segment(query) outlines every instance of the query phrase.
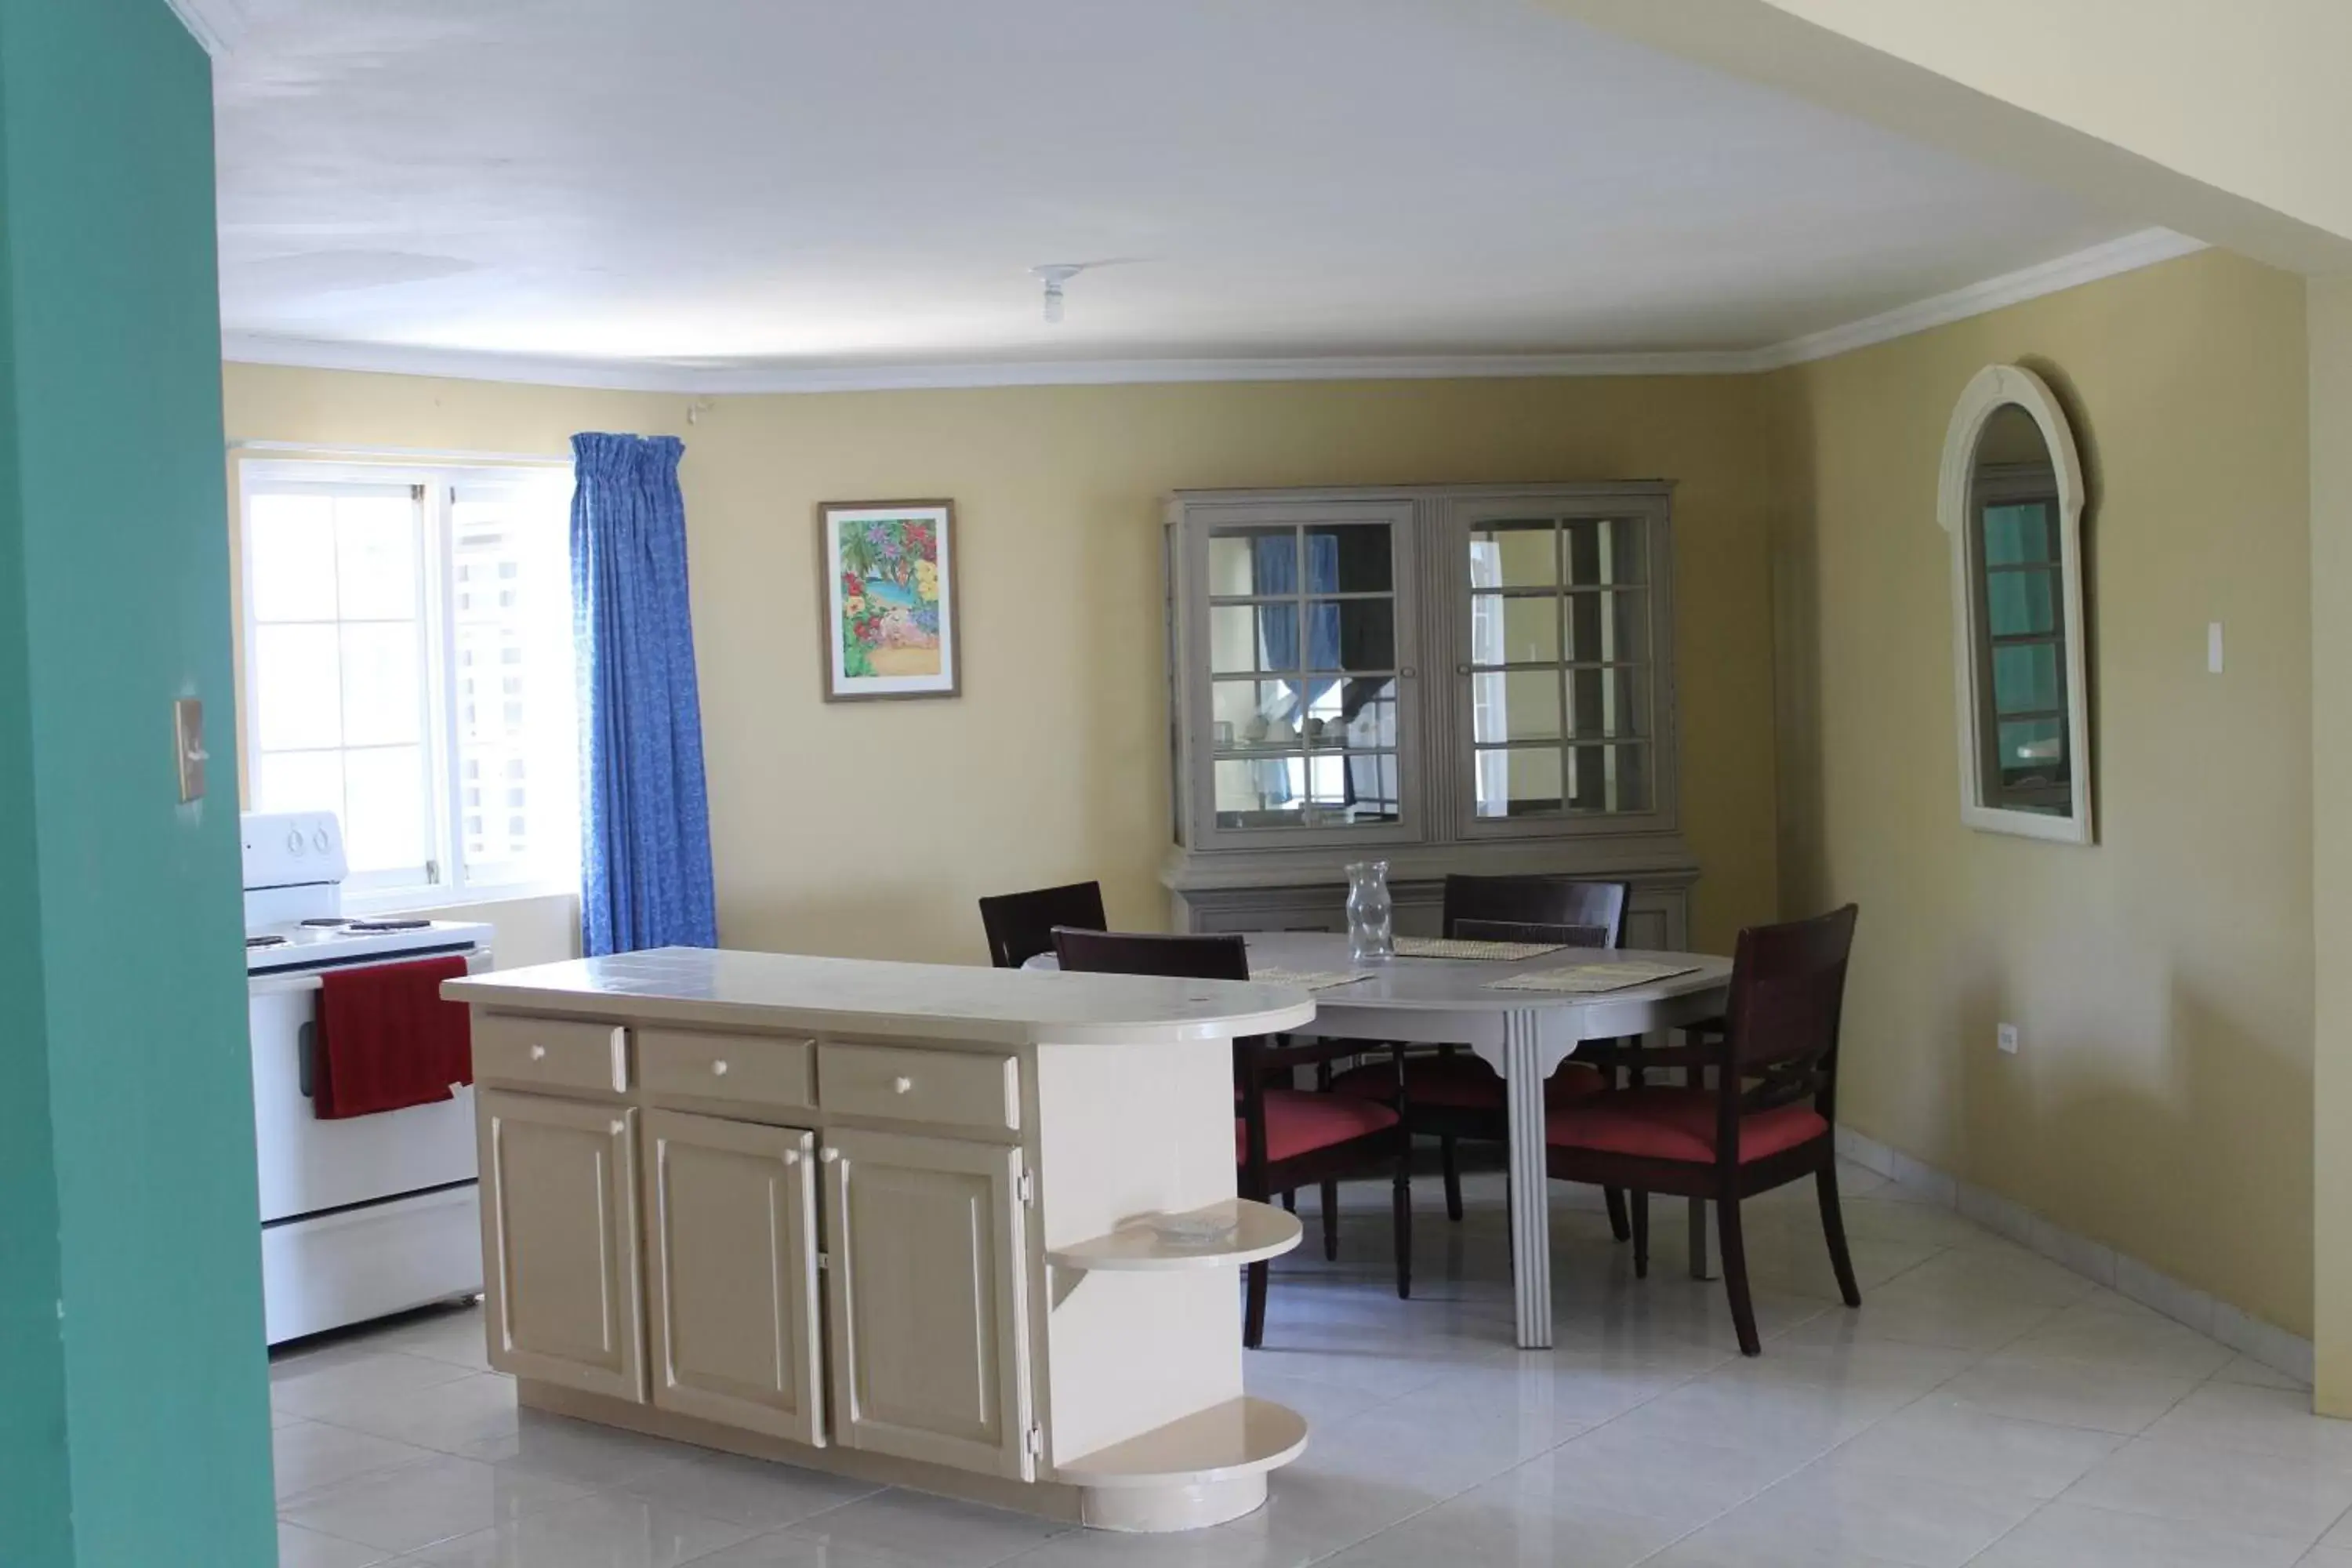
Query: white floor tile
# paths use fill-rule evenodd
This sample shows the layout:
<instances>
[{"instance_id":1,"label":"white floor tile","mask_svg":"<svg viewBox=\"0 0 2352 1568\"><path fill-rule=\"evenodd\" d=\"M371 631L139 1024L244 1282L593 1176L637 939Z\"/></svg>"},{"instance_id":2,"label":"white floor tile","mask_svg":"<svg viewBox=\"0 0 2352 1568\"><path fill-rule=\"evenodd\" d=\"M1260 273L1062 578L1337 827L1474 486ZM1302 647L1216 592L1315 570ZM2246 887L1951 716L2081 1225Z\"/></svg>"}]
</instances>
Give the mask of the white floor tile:
<instances>
[{"instance_id":1,"label":"white floor tile","mask_svg":"<svg viewBox=\"0 0 2352 1568\"><path fill-rule=\"evenodd\" d=\"M2352 1473L2320 1461L2240 1452L2138 1437L2095 1468L2063 1497L2065 1501L2285 1540L2305 1547L2314 1544L2352 1505Z\"/></svg>"},{"instance_id":2,"label":"white floor tile","mask_svg":"<svg viewBox=\"0 0 2352 1568\"><path fill-rule=\"evenodd\" d=\"M1533 1507L1507 1479L1477 1488L1328 1559L1333 1568L1419 1568L1447 1562L1533 1568L1631 1568L1673 1541L1680 1531L1656 1519L1585 1503Z\"/></svg>"},{"instance_id":3,"label":"white floor tile","mask_svg":"<svg viewBox=\"0 0 2352 1568\"><path fill-rule=\"evenodd\" d=\"M2299 1560L2294 1543L2175 1521L2109 1511L2061 1501L2042 1510L1976 1559L1969 1568L2284 1568Z\"/></svg>"},{"instance_id":4,"label":"white floor tile","mask_svg":"<svg viewBox=\"0 0 2352 1568\"><path fill-rule=\"evenodd\" d=\"M874 1484L751 1458L695 1449L686 1456L620 1482L619 1490L684 1512L702 1515L764 1531L773 1531L885 1489Z\"/></svg>"},{"instance_id":5,"label":"white floor tile","mask_svg":"<svg viewBox=\"0 0 2352 1568\"><path fill-rule=\"evenodd\" d=\"M2320 1460L2352 1471L2352 1423L2315 1418L2308 1392L2210 1381L2197 1389L2146 1431L2147 1436L2188 1444L2203 1444L2246 1452Z\"/></svg>"},{"instance_id":6,"label":"white floor tile","mask_svg":"<svg viewBox=\"0 0 2352 1568\"><path fill-rule=\"evenodd\" d=\"M1072 1527L1064 1523L896 1489L852 1502L788 1527L787 1532L827 1543L886 1551L918 1559L937 1568L980 1568L1005 1561Z\"/></svg>"},{"instance_id":7,"label":"white floor tile","mask_svg":"<svg viewBox=\"0 0 2352 1568\"><path fill-rule=\"evenodd\" d=\"M757 1537L692 1561L692 1568L926 1568L923 1559L845 1542L832 1542L780 1531Z\"/></svg>"},{"instance_id":8,"label":"white floor tile","mask_svg":"<svg viewBox=\"0 0 2352 1568\"><path fill-rule=\"evenodd\" d=\"M383 1348L415 1356L446 1362L476 1372L489 1370L483 1312L479 1305L439 1310L412 1318L375 1336Z\"/></svg>"},{"instance_id":9,"label":"white floor tile","mask_svg":"<svg viewBox=\"0 0 2352 1568\"><path fill-rule=\"evenodd\" d=\"M2240 1384L2254 1386L2304 1390L2308 1394L2310 1384L2305 1381L2241 1352L2213 1374L2214 1381Z\"/></svg>"},{"instance_id":10,"label":"white floor tile","mask_svg":"<svg viewBox=\"0 0 2352 1568\"><path fill-rule=\"evenodd\" d=\"M408 1552L493 1527L581 1497L583 1489L546 1479L509 1475L488 1465L447 1456L437 1456L421 1462L350 1479L310 1493L281 1510L287 1522L394 1552Z\"/></svg>"},{"instance_id":11,"label":"white floor tile","mask_svg":"<svg viewBox=\"0 0 2352 1568\"><path fill-rule=\"evenodd\" d=\"M2198 1386L2195 1380L2092 1364L2021 1361L2003 1354L1988 1358L1935 1391L1933 1400L1969 1406L1992 1415L2135 1435L2151 1425Z\"/></svg>"},{"instance_id":12,"label":"white floor tile","mask_svg":"<svg viewBox=\"0 0 2352 1568\"><path fill-rule=\"evenodd\" d=\"M273 1429L273 1457L277 1497L281 1505L329 1484L433 1458L432 1451L321 1423L301 1420Z\"/></svg>"},{"instance_id":13,"label":"white floor tile","mask_svg":"<svg viewBox=\"0 0 2352 1568\"><path fill-rule=\"evenodd\" d=\"M348 1542L281 1521L278 1527L278 1553L277 1568L368 1568L387 1561L388 1554L379 1549Z\"/></svg>"},{"instance_id":14,"label":"white floor tile","mask_svg":"<svg viewBox=\"0 0 2352 1568\"><path fill-rule=\"evenodd\" d=\"M407 1560L418 1568L677 1568L746 1539L751 1532L740 1526L669 1510L639 1499L607 1494L584 1497L437 1546Z\"/></svg>"},{"instance_id":15,"label":"white floor tile","mask_svg":"<svg viewBox=\"0 0 2352 1568\"><path fill-rule=\"evenodd\" d=\"M271 1396L273 1407L306 1418L349 1425L352 1417L374 1408L384 1400L467 1377L467 1369L446 1363L391 1351L295 1364L272 1380Z\"/></svg>"},{"instance_id":16,"label":"white floor tile","mask_svg":"<svg viewBox=\"0 0 2352 1568\"><path fill-rule=\"evenodd\" d=\"M1958 1568L2034 1511L2039 1500L2012 1492L1965 1488L1905 1475L1845 1473L1817 1465L1799 1473L1728 1512L1700 1533L1719 1542L1751 1543L1759 1552L1792 1546L1829 1556L1857 1555L1930 1568Z\"/></svg>"},{"instance_id":17,"label":"white floor tile","mask_svg":"<svg viewBox=\"0 0 2352 1568\"><path fill-rule=\"evenodd\" d=\"M1656 1519L1681 1531L1697 1528L1756 1495L1809 1462L1809 1456L1769 1447L1739 1447L1664 1437L1613 1422L1589 1432L1489 1484L1513 1483L1524 1496L1549 1498L1552 1506L1585 1505L1609 1508Z\"/></svg>"},{"instance_id":18,"label":"white floor tile","mask_svg":"<svg viewBox=\"0 0 2352 1568\"><path fill-rule=\"evenodd\" d=\"M340 1425L442 1452L480 1457L482 1451L513 1436L518 1420L513 1380L498 1373L470 1373L447 1363L431 1363L457 1374L453 1379L425 1386L389 1392L371 1401L351 1405L333 1418Z\"/></svg>"},{"instance_id":19,"label":"white floor tile","mask_svg":"<svg viewBox=\"0 0 2352 1568\"><path fill-rule=\"evenodd\" d=\"M2095 1297L2064 1310L2008 1347L2012 1356L2025 1361L2084 1363L2203 1380L2232 1360L2235 1353L2198 1331L2144 1309L2131 1311L2116 1310L2112 1303Z\"/></svg>"},{"instance_id":20,"label":"white floor tile","mask_svg":"<svg viewBox=\"0 0 2352 1568\"><path fill-rule=\"evenodd\" d=\"M1819 1462L1822 1468L1842 1474L1900 1476L2043 1500L2055 1499L2127 1439L2118 1435L2085 1428L2047 1425L1990 1415L1960 1405L1929 1401L1906 1408L1859 1434Z\"/></svg>"}]
</instances>

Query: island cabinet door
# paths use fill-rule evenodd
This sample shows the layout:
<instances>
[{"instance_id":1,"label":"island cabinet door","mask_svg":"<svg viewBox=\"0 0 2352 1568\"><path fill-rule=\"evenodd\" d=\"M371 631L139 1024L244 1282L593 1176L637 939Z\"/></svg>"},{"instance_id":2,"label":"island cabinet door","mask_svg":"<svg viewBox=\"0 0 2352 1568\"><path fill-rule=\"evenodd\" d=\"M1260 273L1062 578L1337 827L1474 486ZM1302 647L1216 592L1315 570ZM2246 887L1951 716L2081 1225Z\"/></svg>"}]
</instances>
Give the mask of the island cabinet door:
<instances>
[{"instance_id":1,"label":"island cabinet door","mask_svg":"<svg viewBox=\"0 0 2352 1568\"><path fill-rule=\"evenodd\" d=\"M1028 1439L1030 1406L1024 1212L1019 1192L1021 1152L997 1145L835 1130L825 1134L823 1163L826 1192L834 1437L841 1446L1032 1480L1035 1463Z\"/></svg>"},{"instance_id":2,"label":"island cabinet door","mask_svg":"<svg viewBox=\"0 0 2352 1568\"><path fill-rule=\"evenodd\" d=\"M647 1277L653 1403L657 1407L814 1445L824 1443L819 1355L814 1136L809 1132L654 1110L646 1113L646 1184L652 1265Z\"/></svg>"},{"instance_id":3,"label":"island cabinet door","mask_svg":"<svg viewBox=\"0 0 2352 1568\"><path fill-rule=\"evenodd\" d=\"M489 1360L496 1368L517 1376L640 1402L645 1400L633 1109L485 1089L477 1095Z\"/></svg>"}]
</instances>

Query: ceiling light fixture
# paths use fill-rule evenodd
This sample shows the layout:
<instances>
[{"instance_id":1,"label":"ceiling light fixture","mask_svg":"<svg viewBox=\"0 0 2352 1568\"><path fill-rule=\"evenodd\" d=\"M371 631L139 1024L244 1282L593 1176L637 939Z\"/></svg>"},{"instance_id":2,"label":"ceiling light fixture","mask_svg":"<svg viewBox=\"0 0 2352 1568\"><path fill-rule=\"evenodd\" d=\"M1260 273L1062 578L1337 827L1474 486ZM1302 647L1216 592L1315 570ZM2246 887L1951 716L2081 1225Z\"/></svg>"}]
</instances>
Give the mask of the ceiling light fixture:
<instances>
[{"instance_id":1,"label":"ceiling light fixture","mask_svg":"<svg viewBox=\"0 0 2352 1568\"><path fill-rule=\"evenodd\" d=\"M1040 279L1044 286L1043 316L1046 322L1057 324L1064 319L1064 287L1068 280L1086 269L1089 264L1045 264L1034 267L1030 269L1033 275Z\"/></svg>"}]
</instances>

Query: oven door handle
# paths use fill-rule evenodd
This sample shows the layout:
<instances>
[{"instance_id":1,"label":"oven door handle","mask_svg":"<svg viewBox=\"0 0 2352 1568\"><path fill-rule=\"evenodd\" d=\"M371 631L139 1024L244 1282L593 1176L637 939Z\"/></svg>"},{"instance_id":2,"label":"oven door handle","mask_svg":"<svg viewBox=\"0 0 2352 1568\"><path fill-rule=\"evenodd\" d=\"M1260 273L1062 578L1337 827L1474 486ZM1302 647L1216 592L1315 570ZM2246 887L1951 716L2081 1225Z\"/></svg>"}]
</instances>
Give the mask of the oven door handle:
<instances>
[{"instance_id":1,"label":"oven door handle","mask_svg":"<svg viewBox=\"0 0 2352 1568\"><path fill-rule=\"evenodd\" d=\"M317 1023L315 1018L302 1022L298 1030L297 1051L298 1074L299 1093L304 1099L314 1099L314 1081L319 1034Z\"/></svg>"}]
</instances>

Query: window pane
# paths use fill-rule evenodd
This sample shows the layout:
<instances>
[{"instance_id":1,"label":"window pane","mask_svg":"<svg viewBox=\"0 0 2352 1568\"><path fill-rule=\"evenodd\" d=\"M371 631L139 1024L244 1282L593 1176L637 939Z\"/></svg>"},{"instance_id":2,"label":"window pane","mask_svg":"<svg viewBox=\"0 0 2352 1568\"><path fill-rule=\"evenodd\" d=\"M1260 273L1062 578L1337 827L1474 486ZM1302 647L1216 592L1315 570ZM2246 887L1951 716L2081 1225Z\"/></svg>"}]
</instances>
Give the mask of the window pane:
<instances>
[{"instance_id":1,"label":"window pane","mask_svg":"<svg viewBox=\"0 0 2352 1568\"><path fill-rule=\"evenodd\" d=\"M257 621L332 620L337 614L333 499L325 495L254 494L249 507L247 541L252 613Z\"/></svg>"},{"instance_id":2,"label":"window pane","mask_svg":"<svg viewBox=\"0 0 2352 1568\"><path fill-rule=\"evenodd\" d=\"M1568 629L1569 659L1573 662L1643 662L1648 659L1648 595L1643 591L1607 593L1574 593L1565 597Z\"/></svg>"},{"instance_id":3,"label":"window pane","mask_svg":"<svg viewBox=\"0 0 2352 1568\"><path fill-rule=\"evenodd\" d=\"M1992 672L1996 711L2002 714L2049 711L2059 707L2058 648L2054 642L1996 647L1992 651Z\"/></svg>"},{"instance_id":4,"label":"window pane","mask_svg":"<svg viewBox=\"0 0 2352 1568\"><path fill-rule=\"evenodd\" d=\"M423 701L419 627L413 622L347 624L340 627L345 743L350 745L413 744L421 739Z\"/></svg>"},{"instance_id":5,"label":"window pane","mask_svg":"<svg viewBox=\"0 0 2352 1568\"><path fill-rule=\"evenodd\" d=\"M429 857L427 804L425 793L421 747L402 746L343 752L346 778L344 826L347 853L353 873L419 868Z\"/></svg>"},{"instance_id":6,"label":"window pane","mask_svg":"<svg viewBox=\"0 0 2352 1568\"><path fill-rule=\"evenodd\" d=\"M1299 592L1296 531L1287 527L1223 531L1213 535L1208 549L1209 593L1214 596L1286 595Z\"/></svg>"},{"instance_id":7,"label":"window pane","mask_svg":"<svg viewBox=\"0 0 2352 1568\"><path fill-rule=\"evenodd\" d=\"M340 497L335 505L335 551L341 616L346 619L414 619L417 614L418 545L421 532L418 506L412 499L390 497Z\"/></svg>"},{"instance_id":8,"label":"window pane","mask_svg":"<svg viewBox=\"0 0 2352 1568\"><path fill-rule=\"evenodd\" d=\"M331 626L257 626L247 675L256 696L257 742L263 751L311 749L339 745L342 739L338 628Z\"/></svg>"},{"instance_id":9,"label":"window pane","mask_svg":"<svg viewBox=\"0 0 2352 1568\"><path fill-rule=\"evenodd\" d=\"M474 584L497 586L480 593L458 628L458 765L466 777L500 780L495 797L504 811L467 813L459 846L467 878L490 880L569 876L577 868L579 777L576 723L576 666L570 609L568 506L565 487L552 483L473 493L461 489L453 510L452 564Z\"/></svg>"},{"instance_id":10,"label":"window pane","mask_svg":"<svg viewBox=\"0 0 2352 1568\"><path fill-rule=\"evenodd\" d=\"M341 815L344 809L344 782L341 752L264 752L255 760L253 779L254 810L266 812L332 811Z\"/></svg>"},{"instance_id":11,"label":"window pane","mask_svg":"<svg viewBox=\"0 0 2352 1568\"><path fill-rule=\"evenodd\" d=\"M1998 726L1999 767L2005 788L2062 782L2068 776L2063 746L2063 721L2056 719L2005 721Z\"/></svg>"},{"instance_id":12,"label":"window pane","mask_svg":"<svg viewBox=\"0 0 2352 1568\"><path fill-rule=\"evenodd\" d=\"M1559 582L1556 525L1548 520L1520 522L1507 521L1479 525L1469 532L1471 584L1474 588L1554 587Z\"/></svg>"},{"instance_id":13,"label":"window pane","mask_svg":"<svg viewBox=\"0 0 2352 1568\"><path fill-rule=\"evenodd\" d=\"M1210 609L1211 668L1217 673L1298 668L1298 612L1296 605L1220 606Z\"/></svg>"},{"instance_id":14,"label":"window pane","mask_svg":"<svg viewBox=\"0 0 2352 1568\"><path fill-rule=\"evenodd\" d=\"M1475 796L1477 815L1483 817L1510 817L1557 815L1562 807L1562 756L1557 746L1478 752L1475 760Z\"/></svg>"},{"instance_id":15,"label":"window pane","mask_svg":"<svg viewBox=\"0 0 2352 1568\"><path fill-rule=\"evenodd\" d=\"M1564 524L1563 552L1567 584L1579 586L1600 586L1646 583L1647 577L1642 521L1635 519L1577 519Z\"/></svg>"},{"instance_id":16,"label":"window pane","mask_svg":"<svg viewBox=\"0 0 2352 1568\"><path fill-rule=\"evenodd\" d=\"M1473 663L1483 666L1527 662L1556 663L1559 657L1559 600L1554 596L1507 597L1490 594L1476 594L1472 600Z\"/></svg>"},{"instance_id":17,"label":"window pane","mask_svg":"<svg viewBox=\"0 0 2352 1568\"><path fill-rule=\"evenodd\" d=\"M1223 680L1213 683L1212 695L1213 744L1220 748L1244 746L1279 745L1295 737L1303 688L1286 681Z\"/></svg>"},{"instance_id":18,"label":"window pane","mask_svg":"<svg viewBox=\"0 0 2352 1568\"><path fill-rule=\"evenodd\" d=\"M1474 740L1483 743L1559 738L1561 733L1559 675L1556 669L1485 673L1473 677Z\"/></svg>"},{"instance_id":19,"label":"window pane","mask_svg":"<svg viewBox=\"0 0 2352 1568\"><path fill-rule=\"evenodd\" d=\"M1568 672L1570 731L1579 738L1609 737L1642 737L1649 734L1647 670L1633 668L1580 668Z\"/></svg>"},{"instance_id":20,"label":"window pane","mask_svg":"<svg viewBox=\"0 0 2352 1568\"><path fill-rule=\"evenodd\" d=\"M1995 566L2054 561L2051 506L2043 500L1987 506L1983 512L1983 539L1986 564Z\"/></svg>"},{"instance_id":21,"label":"window pane","mask_svg":"<svg viewBox=\"0 0 2352 1568\"><path fill-rule=\"evenodd\" d=\"M1570 808L1577 812L1609 813L1639 812L1650 809L1649 748L1639 745L1579 745L1570 749Z\"/></svg>"},{"instance_id":22,"label":"window pane","mask_svg":"<svg viewBox=\"0 0 2352 1568\"><path fill-rule=\"evenodd\" d=\"M1307 608L1308 628L1307 668L1317 669L1385 669L1396 665L1393 600L1379 599L1309 602Z\"/></svg>"},{"instance_id":23,"label":"window pane","mask_svg":"<svg viewBox=\"0 0 2352 1568\"><path fill-rule=\"evenodd\" d=\"M2055 630L2054 593L2055 571L2019 570L1986 574L1986 605L1991 633L1997 637L2051 633Z\"/></svg>"},{"instance_id":24,"label":"window pane","mask_svg":"<svg viewBox=\"0 0 2352 1568\"><path fill-rule=\"evenodd\" d=\"M1309 570L1308 591L1323 593L1388 593L1393 588L1391 530L1385 524L1313 525L1305 535Z\"/></svg>"}]
</instances>

